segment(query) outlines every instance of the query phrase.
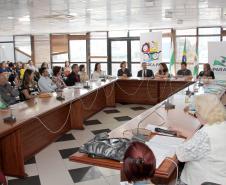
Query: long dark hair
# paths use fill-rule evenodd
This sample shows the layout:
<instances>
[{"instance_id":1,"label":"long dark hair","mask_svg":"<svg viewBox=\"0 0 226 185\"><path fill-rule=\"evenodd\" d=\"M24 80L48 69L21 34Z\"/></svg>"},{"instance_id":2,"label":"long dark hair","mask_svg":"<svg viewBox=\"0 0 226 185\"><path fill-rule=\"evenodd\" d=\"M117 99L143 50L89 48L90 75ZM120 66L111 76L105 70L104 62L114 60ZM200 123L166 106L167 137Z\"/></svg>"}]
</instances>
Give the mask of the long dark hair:
<instances>
[{"instance_id":1,"label":"long dark hair","mask_svg":"<svg viewBox=\"0 0 226 185\"><path fill-rule=\"evenodd\" d=\"M30 78L30 77L33 72L34 71L30 69L26 69L24 74L22 82L22 86L25 86L23 87L28 88L30 83L31 83Z\"/></svg>"},{"instance_id":2,"label":"long dark hair","mask_svg":"<svg viewBox=\"0 0 226 185\"><path fill-rule=\"evenodd\" d=\"M101 64L99 62L95 64L94 72L95 71L97 71L98 64L99 65Z\"/></svg>"},{"instance_id":3,"label":"long dark hair","mask_svg":"<svg viewBox=\"0 0 226 185\"><path fill-rule=\"evenodd\" d=\"M158 65L162 65L163 69L162 72L160 69L159 71L160 76L162 74L164 74L168 72L168 68L166 64L165 63L161 63Z\"/></svg>"}]
</instances>

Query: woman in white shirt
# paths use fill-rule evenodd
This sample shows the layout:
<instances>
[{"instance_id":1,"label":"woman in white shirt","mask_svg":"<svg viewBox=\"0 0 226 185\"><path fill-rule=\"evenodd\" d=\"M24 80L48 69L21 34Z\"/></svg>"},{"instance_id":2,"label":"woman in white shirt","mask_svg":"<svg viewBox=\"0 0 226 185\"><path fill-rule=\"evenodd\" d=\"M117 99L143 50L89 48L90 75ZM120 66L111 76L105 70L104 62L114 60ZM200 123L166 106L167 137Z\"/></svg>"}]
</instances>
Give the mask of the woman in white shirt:
<instances>
[{"instance_id":1,"label":"woman in white shirt","mask_svg":"<svg viewBox=\"0 0 226 185\"><path fill-rule=\"evenodd\" d=\"M85 70L85 64L84 66L83 64L79 66L79 72L80 80L81 82L85 82L89 80L89 78Z\"/></svg>"},{"instance_id":2,"label":"woman in white shirt","mask_svg":"<svg viewBox=\"0 0 226 185\"><path fill-rule=\"evenodd\" d=\"M94 80L98 80L102 75L103 77L103 71L101 69L101 64L100 63L96 63L95 66L93 74L92 73L91 78Z\"/></svg>"},{"instance_id":3,"label":"woman in white shirt","mask_svg":"<svg viewBox=\"0 0 226 185\"><path fill-rule=\"evenodd\" d=\"M189 139L185 142L177 149L176 153L177 157L181 162L186 162L181 176L181 181L186 184L191 185L199 185L205 182L209 182L221 184L226 184L226 141L226 112L224 107L217 96L212 94L205 94L203 95L199 95L195 97L195 103L196 115L203 127L199 130Z\"/></svg>"}]
</instances>

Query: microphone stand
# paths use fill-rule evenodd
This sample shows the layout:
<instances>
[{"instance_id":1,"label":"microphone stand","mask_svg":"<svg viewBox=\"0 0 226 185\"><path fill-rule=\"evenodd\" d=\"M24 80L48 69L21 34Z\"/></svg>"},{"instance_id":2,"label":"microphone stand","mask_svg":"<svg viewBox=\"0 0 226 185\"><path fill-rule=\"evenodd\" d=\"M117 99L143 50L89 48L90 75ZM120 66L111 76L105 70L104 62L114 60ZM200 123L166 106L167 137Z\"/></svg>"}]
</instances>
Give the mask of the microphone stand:
<instances>
[{"instance_id":1,"label":"microphone stand","mask_svg":"<svg viewBox=\"0 0 226 185\"><path fill-rule=\"evenodd\" d=\"M150 114L146 115L143 119L138 122L137 127L136 135L135 136L134 134L132 139L142 141L140 142L145 142L150 139L144 136L144 135L140 133L140 130L139 130L142 123L145 119L154 113L155 113L161 118L165 121L165 118L163 117L158 113L156 111L164 105L165 105L165 108L164 106L165 110L169 111L167 110L175 109L175 105L174 105L169 102L169 98L167 98L167 100L162 103L153 110ZM175 94L175 92L171 92L169 95L169 97L174 94ZM184 85L185 86L191 82L189 82Z\"/></svg>"}]
</instances>

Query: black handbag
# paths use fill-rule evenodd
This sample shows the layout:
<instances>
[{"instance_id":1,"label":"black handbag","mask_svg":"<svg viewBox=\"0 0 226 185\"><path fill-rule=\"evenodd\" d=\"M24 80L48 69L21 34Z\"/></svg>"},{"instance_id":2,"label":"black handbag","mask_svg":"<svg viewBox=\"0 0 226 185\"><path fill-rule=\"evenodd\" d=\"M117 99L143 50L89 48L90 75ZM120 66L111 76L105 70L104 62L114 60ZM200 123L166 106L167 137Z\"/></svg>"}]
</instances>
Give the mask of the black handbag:
<instances>
[{"instance_id":1,"label":"black handbag","mask_svg":"<svg viewBox=\"0 0 226 185\"><path fill-rule=\"evenodd\" d=\"M79 152L88 154L90 157L97 158L105 158L114 160L118 161L122 161L124 156L124 154L128 146L129 146L130 140L125 138L108 138L108 134L106 133L102 133L95 136L95 137L86 143L82 145L79 149Z\"/></svg>"}]
</instances>

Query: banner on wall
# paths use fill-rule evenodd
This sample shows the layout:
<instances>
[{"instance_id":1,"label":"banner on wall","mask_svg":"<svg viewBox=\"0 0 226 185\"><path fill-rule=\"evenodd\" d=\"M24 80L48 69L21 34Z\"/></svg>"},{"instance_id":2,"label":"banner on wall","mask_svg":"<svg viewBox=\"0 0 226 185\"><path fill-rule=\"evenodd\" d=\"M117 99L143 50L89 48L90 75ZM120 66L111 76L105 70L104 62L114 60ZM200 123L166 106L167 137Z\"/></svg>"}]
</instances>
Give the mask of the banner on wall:
<instances>
[{"instance_id":1,"label":"banner on wall","mask_svg":"<svg viewBox=\"0 0 226 185\"><path fill-rule=\"evenodd\" d=\"M153 68L157 68L158 64L162 62L162 33L160 32L149 32L147 33L142 33L140 36L140 43L141 49L140 47L141 53L141 63L144 62L148 62L152 69Z\"/></svg>"},{"instance_id":2,"label":"banner on wall","mask_svg":"<svg viewBox=\"0 0 226 185\"><path fill-rule=\"evenodd\" d=\"M216 80L217 79L220 79L225 80L226 78L226 42L209 42L208 45L208 60L211 67L215 75Z\"/></svg>"}]
</instances>

